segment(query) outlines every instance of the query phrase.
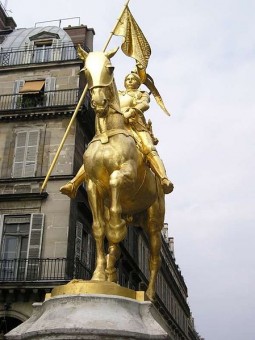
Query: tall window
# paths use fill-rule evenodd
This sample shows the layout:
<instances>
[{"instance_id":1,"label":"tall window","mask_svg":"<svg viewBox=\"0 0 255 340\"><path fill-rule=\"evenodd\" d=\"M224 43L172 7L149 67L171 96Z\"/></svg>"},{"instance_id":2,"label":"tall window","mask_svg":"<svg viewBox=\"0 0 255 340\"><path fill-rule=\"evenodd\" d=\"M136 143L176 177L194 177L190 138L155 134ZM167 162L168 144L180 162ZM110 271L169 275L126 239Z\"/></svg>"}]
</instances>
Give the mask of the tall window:
<instances>
[{"instance_id":1,"label":"tall window","mask_svg":"<svg viewBox=\"0 0 255 340\"><path fill-rule=\"evenodd\" d=\"M37 159L38 153L40 130L30 130L28 131L20 131L16 132L15 146L13 166L12 173L12 177L16 178L23 177L34 177L36 174Z\"/></svg>"},{"instance_id":2,"label":"tall window","mask_svg":"<svg viewBox=\"0 0 255 340\"><path fill-rule=\"evenodd\" d=\"M90 278L90 271L91 273L93 266L94 268L94 250L95 248L93 242L92 235L88 234L83 228L83 224L77 220L76 224L76 228L75 249L75 258L76 276L78 273L78 276Z\"/></svg>"},{"instance_id":3,"label":"tall window","mask_svg":"<svg viewBox=\"0 0 255 340\"><path fill-rule=\"evenodd\" d=\"M40 258L44 215L42 214L25 214L23 215L2 215L2 222L0 226L0 239L1 243L0 256L0 279L10 280L17 279L21 280L34 276L38 273L38 259Z\"/></svg>"},{"instance_id":4,"label":"tall window","mask_svg":"<svg viewBox=\"0 0 255 340\"><path fill-rule=\"evenodd\" d=\"M47 62L51 60L52 58L52 41L47 41L43 42L35 42L34 45L34 50L33 61L34 63Z\"/></svg>"},{"instance_id":5,"label":"tall window","mask_svg":"<svg viewBox=\"0 0 255 340\"><path fill-rule=\"evenodd\" d=\"M62 50L62 40L58 39L39 39L34 41L34 45L32 61L34 63L38 63L61 60Z\"/></svg>"}]
</instances>

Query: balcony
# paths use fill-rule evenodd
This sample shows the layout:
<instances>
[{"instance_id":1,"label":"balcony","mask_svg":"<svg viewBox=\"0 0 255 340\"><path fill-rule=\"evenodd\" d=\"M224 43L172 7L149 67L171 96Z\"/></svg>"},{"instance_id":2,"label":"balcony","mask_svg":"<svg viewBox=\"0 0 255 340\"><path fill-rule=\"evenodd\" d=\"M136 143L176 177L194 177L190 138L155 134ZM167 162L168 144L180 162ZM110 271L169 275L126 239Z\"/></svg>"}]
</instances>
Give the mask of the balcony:
<instances>
[{"instance_id":1,"label":"balcony","mask_svg":"<svg viewBox=\"0 0 255 340\"><path fill-rule=\"evenodd\" d=\"M65 258L57 258L53 259L49 258L45 259L20 259L4 260L0 260L0 283L21 282L32 282L59 281L61 280L68 281L75 278L80 279L90 279L92 275L91 269L83 263L78 259L72 260Z\"/></svg>"},{"instance_id":2,"label":"balcony","mask_svg":"<svg viewBox=\"0 0 255 340\"><path fill-rule=\"evenodd\" d=\"M0 95L0 111L19 110L26 109L45 108L49 108L61 106L75 106L78 102L80 91L79 89L70 89L68 90L64 90L52 91L44 92L36 94L20 94Z\"/></svg>"},{"instance_id":3,"label":"balcony","mask_svg":"<svg viewBox=\"0 0 255 340\"><path fill-rule=\"evenodd\" d=\"M33 45L31 46L27 46L22 49L4 49L4 48L0 50L0 67L5 67L22 65L33 64L45 63L61 61L66 61L77 60L79 59L74 45L70 44L63 44L60 46L39 46Z\"/></svg>"}]
</instances>

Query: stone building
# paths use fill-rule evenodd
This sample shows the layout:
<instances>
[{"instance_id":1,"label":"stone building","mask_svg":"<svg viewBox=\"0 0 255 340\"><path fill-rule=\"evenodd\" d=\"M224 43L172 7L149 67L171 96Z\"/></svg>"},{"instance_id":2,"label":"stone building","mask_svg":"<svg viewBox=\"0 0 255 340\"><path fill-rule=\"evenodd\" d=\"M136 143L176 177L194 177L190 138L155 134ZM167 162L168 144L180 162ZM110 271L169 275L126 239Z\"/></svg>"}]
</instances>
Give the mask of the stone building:
<instances>
[{"instance_id":1,"label":"stone building","mask_svg":"<svg viewBox=\"0 0 255 340\"><path fill-rule=\"evenodd\" d=\"M40 188L63 136L85 84L85 80L80 72L83 62L77 58L76 47L79 43L88 51L92 50L94 30L82 25L63 28L52 26L16 29L16 24L0 4L0 194L0 336L27 319L31 315L33 302L43 301L45 294L57 285L67 283L73 278L90 279L94 264L94 242L91 235L91 224L92 218L87 199L85 188L81 186L74 201L59 193L59 188L74 176L81 164L83 152L94 134L94 116L89 105L89 97L86 98L71 129L48 183L45 192L40 193ZM156 306L167 322L171 331L171 340L201 339L195 330L187 300L187 288L174 256L173 239L168 238L166 228L162 234L162 266L158 277ZM119 261L118 278L121 285L137 290L145 290L148 282L148 240L141 229L130 226L128 230L128 236L121 246L123 255Z\"/></svg>"},{"instance_id":2,"label":"stone building","mask_svg":"<svg viewBox=\"0 0 255 340\"><path fill-rule=\"evenodd\" d=\"M93 135L94 118L86 99L70 132L49 181L45 192L40 193L41 185L63 136L84 86L84 80L79 72L83 64L76 55L76 46L79 42L87 51L92 49L94 30L85 26L62 28L51 26L22 29L15 29L16 24L0 6L0 154L0 244L0 324L2 333L28 318L31 314L33 302L42 300L47 292L57 284L66 282L75 277L90 278L91 272L87 269L93 267L92 240L90 233L91 217L84 188L80 189L76 200L71 200L59 192L59 188L70 179L80 166L82 161L82 155L87 144Z\"/></svg>"}]
</instances>

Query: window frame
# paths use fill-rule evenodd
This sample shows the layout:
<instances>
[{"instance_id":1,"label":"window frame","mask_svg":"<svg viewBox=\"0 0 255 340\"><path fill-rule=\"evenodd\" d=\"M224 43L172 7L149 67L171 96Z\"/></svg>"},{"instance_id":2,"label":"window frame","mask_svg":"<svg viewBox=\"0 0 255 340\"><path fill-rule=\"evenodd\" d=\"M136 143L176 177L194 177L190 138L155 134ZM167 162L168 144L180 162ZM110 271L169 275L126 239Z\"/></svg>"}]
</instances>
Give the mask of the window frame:
<instances>
[{"instance_id":1,"label":"window frame","mask_svg":"<svg viewBox=\"0 0 255 340\"><path fill-rule=\"evenodd\" d=\"M23 218L26 216L30 219L29 223L28 240L26 254L25 258L21 257L21 251L18 258L13 258L13 267L9 267L8 259L6 259L7 263L7 268L14 271L11 277L7 275L10 279L18 279L20 275L20 270L22 275L22 280L33 280L38 274L40 269L39 262L34 261L41 258L41 254L43 238L45 215L42 213L29 213L25 214L19 213L14 214L4 214L0 215L0 255L1 265L0 270L5 270L5 260L3 257L4 238L5 236L4 230L5 222L6 217L10 217ZM34 254L36 250L38 256L30 256L30 254ZM22 259L26 261L18 261ZM16 237L19 237L18 232ZM0 279L2 273L0 272ZM8 236L8 232L5 234Z\"/></svg>"}]
</instances>

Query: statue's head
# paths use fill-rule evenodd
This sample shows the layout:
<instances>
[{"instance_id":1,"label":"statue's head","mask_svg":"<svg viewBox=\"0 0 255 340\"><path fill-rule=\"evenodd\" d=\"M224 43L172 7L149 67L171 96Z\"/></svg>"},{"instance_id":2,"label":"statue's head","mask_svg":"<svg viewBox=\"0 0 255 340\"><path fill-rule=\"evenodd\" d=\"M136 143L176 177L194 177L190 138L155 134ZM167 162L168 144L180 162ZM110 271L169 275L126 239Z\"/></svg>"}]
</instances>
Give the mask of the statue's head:
<instances>
[{"instance_id":1,"label":"statue's head","mask_svg":"<svg viewBox=\"0 0 255 340\"><path fill-rule=\"evenodd\" d=\"M140 78L138 74L135 72L131 72L126 76L124 81L124 85L126 89L138 89L142 83Z\"/></svg>"}]
</instances>

